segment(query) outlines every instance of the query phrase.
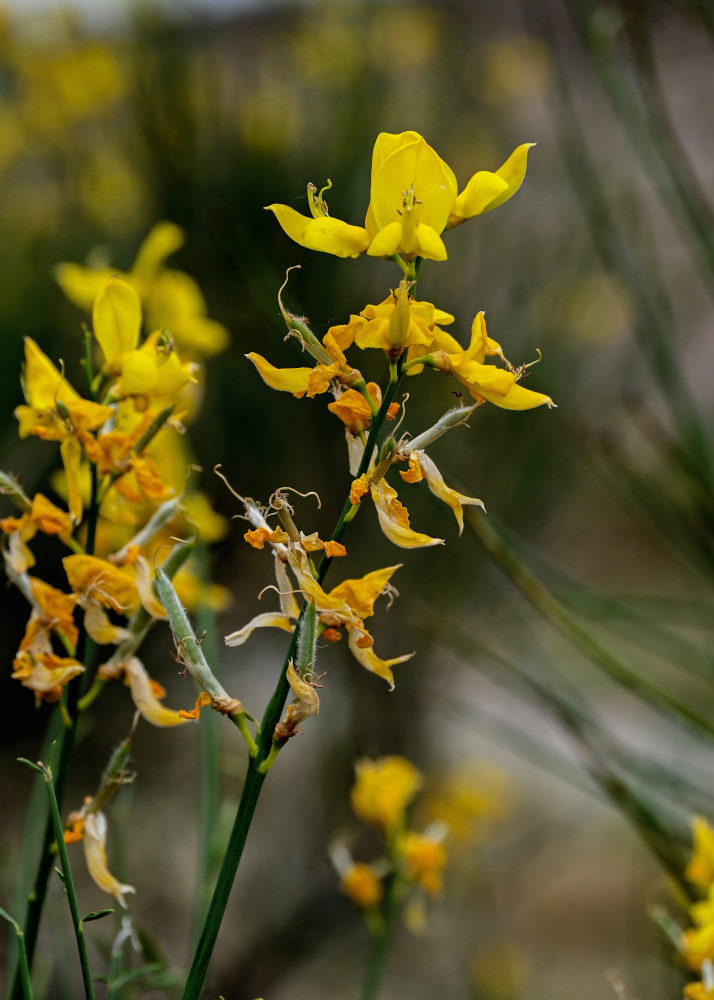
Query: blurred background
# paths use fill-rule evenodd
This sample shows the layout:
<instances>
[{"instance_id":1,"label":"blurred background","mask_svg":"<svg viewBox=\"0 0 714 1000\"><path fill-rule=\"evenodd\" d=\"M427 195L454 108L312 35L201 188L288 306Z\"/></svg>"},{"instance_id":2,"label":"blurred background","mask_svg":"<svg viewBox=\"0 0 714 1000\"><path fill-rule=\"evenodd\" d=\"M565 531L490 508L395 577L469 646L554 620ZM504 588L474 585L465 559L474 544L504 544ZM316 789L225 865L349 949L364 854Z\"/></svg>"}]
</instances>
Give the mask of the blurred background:
<instances>
[{"instance_id":1,"label":"blurred background","mask_svg":"<svg viewBox=\"0 0 714 1000\"><path fill-rule=\"evenodd\" d=\"M57 450L33 439L18 442L12 411L19 402L23 335L33 337L77 382L83 314L65 299L52 273L61 260L128 269L153 223L167 219L184 228L187 243L170 262L198 280L211 317L229 328L230 348L208 361L203 404L189 431L204 490L226 520L240 510L212 469L217 462L237 491L264 501L281 484L319 492L323 509L301 500L296 514L300 528L328 533L349 484L342 427L324 405L267 390L244 355L254 349L281 367L302 364L294 341L285 343L276 290L295 263L284 301L319 333L386 295L399 276L388 261L338 259L304 250L289 240L263 205L281 201L306 213L305 183L331 181L330 214L360 225L368 199L371 149L378 132L417 129L453 168L461 185L478 169L496 170L520 142L535 141L524 186L508 204L447 234L449 262L424 264L417 294L458 317L451 331L464 343L478 309L514 364L542 357L527 385L552 396L559 409L512 413L485 406L432 450L446 481L485 501L492 535L473 517L459 540L453 519L416 488L404 492L415 528L447 539L441 548L395 554L368 511L357 521L347 576L400 560L397 602L374 619L377 646L384 657L417 650L390 693L338 647L325 650L321 714L284 753L265 789L212 967L211 992L234 1000L357 997L369 939L361 919L339 892L326 847L340 837L367 857L378 849L348 809L355 758L401 752L425 773L424 819L436 800L453 812L445 899L433 905L421 934L397 928L383 996L505 1000L676 997L685 981L666 936L664 909L677 917L677 898L665 874L687 842L688 814L712 811L712 469L711 465L714 128L714 12L708 0L501 0L494 2L115 3L8 4L0 16L0 375L2 467L19 474L27 492L46 489ZM142 725L134 743L137 780L114 803L115 869L139 890L131 910L179 981L192 936L197 878L197 726L162 732ZM240 650L224 650L221 637L270 607L271 557L246 547L240 520L213 551L212 574L232 595L212 631L226 687L260 715L287 646L283 634L257 634ZM23 819L32 781L14 758L38 756L47 716L5 671L2 677L2 906L12 900ZM128 732L132 711L124 690L108 691L77 754L68 803L92 791L112 746ZM451 382L428 373L414 384L405 429L418 434L453 403ZM73 997L73 956L60 919L38 955L50 996ZM218 837L228 835L245 762L231 731L224 735ZM166 630L156 629L143 660L177 703L182 693ZM4 590L0 642L13 651L22 635L27 611L19 594ZM87 910L104 904L97 889L77 872ZM111 929L95 924L95 958L111 942ZM381 359L363 356L365 375L382 379ZM65 906L58 882L51 894L49 919ZM143 996L173 995L169 979Z\"/></svg>"}]
</instances>

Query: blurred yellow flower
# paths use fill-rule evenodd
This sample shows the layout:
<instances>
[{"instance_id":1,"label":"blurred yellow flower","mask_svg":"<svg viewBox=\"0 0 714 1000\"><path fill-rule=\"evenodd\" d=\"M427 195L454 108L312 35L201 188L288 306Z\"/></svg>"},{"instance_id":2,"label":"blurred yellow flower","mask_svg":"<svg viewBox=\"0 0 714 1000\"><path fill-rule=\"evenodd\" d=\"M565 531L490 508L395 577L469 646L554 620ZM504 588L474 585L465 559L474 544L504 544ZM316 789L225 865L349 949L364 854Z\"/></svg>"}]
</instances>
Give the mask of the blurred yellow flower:
<instances>
[{"instance_id":1,"label":"blurred yellow flower","mask_svg":"<svg viewBox=\"0 0 714 1000\"><path fill-rule=\"evenodd\" d=\"M355 905L363 909L374 908L380 901L383 894L383 886L381 881L370 866L364 863L354 862L346 871L340 880L340 887Z\"/></svg>"},{"instance_id":2,"label":"blurred yellow flower","mask_svg":"<svg viewBox=\"0 0 714 1000\"><path fill-rule=\"evenodd\" d=\"M406 809L420 788L423 781L419 772L406 758L398 756L388 756L374 760L362 759L356 765L356 779L351 791L351 804L356 815L366 822L379 828L385 833L390 833L402 822Z\"/></svg>"}]
</instances>

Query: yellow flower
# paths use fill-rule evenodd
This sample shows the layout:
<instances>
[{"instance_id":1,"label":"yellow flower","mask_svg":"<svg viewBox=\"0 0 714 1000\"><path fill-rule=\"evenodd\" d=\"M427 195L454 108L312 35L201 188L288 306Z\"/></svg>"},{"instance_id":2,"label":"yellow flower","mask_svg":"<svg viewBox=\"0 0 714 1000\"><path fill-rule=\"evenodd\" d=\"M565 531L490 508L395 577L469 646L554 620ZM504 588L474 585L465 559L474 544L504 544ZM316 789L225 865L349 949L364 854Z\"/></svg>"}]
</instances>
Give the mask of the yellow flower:
<instances>
[{"instance_id":1,"label":"yellow flower","mask_svg":"<svg viewBox=\"0 0 714 1000\"><path fill-rule=\"evenodd\" d=\"M419 883L429 896L434 897L440 896L443 890L442 871L446 862L446 853L442 843L434 837L410 831L404 835L400 842L400 852L402 856L406 876Z\"/></svg>"},{"instance_id":2,"label":"yellow flower","mask_svg":"<svg viewBox=\"0 0 714 1000\"><path fill-rule=\"evenodd\" d=\"M409 294L407 282L403 280L397 290L393 292L379 305L367 305L358 316L351 316L350 323L330 328L328 333L333 335L340 348L345 351L354 341L361 348L381 348L391 357L395 358L400 356L405 347L424 348L432 344L436 336L442 332L435 329L437 323L446 324L453 322L454 317L425 301L417 301Z\"/></svg>"},{"instance_id":3,"label":"yellow flower","mask_svg":"<svg viewBox=\"0 0 714 1000\"><path fill-rule=\"evenodd\" d=\"M381 881L369 865L354 861L342 876L340 883L340 888L350 899L355 905L363 909L375 908L383 896L383 887Z\"/></svg>"},{"instance_id":4,"label":"yellow flower","mask_svg":"<svg viewBox=\"0 0 714 1000\"><path fill-rule=\"evenodd\" d=\"M132 286L144 304L147 324L150 330L164 329L178 346L194 355L208 356L223 351L229 342L226 328L206 316L206 304L198 285L188 274L164 267L166 259L184 244L184 234L179 227L169 222L159 222L153 227L140 248L131 271L127 273L107 268L95 270L68 263L59 264L55 270L56 277L66 296L81 309L90 310L95 300L113 276Z\"/></svg>"},{"instance_id":5,"label":"yellow flower","mask_svg":"<svg viewBox=\"0 0 714 1000\"><path fill-rule=\"evenodd\" d=\"M88 432L95 430L114 414L112 408L82 399L32 339L26 337L23 388L27 405L18 406L14 412L19 424L19 436L24 437L32 434L44 440L61 441L60 450L66 477L69 510L75 522L81 520L83 506L80 484L81 445L88 439Z\"/></svg>"},{"instance_id":6,"label":"yellow flower","mask_svg":"<svg viewBox=\"0 0 714 1000\"><path fill-rule=\"evenodd\" d=\"M500 346L487 335L484 313L480 311L473 321L470 344L466 350L449 351L439 348L430 354L431 363L436 369L453 375L466 387L477 402L487 401L501 408L512 410L525 410L544 405L551 407L555 405L549 396L525 388L518 383L526 368L517 369L510 366L502 368L484 362L487 356L503 356ZM418 355L413 360L407 362L408 369L415 372L421 370Z\"/></svg>"},{"instance_id":7,"label":"yellow flower","mask_svg":"<svg viewBox=\"0 0 714 1000\"><path fill-rule=\"evenodd\" d=\"M692 858L685 871L685 877L690 881L703 888L709 887L714 881L714 831L706 819L702 817L695 817L691 820L694 840Z\"/></svg>"},{"instance_id":8,"label":"yellow flower","mask_svg":"<svg viewBox=\"0 0 714 1000\"><path fill-rule=\"evenodd\" d=\"M162 396L175 397L188 382L195 381L192 365L181 363L173 348L159 330L153 333L137 348L142 321L141 301L131 284L113 277L97 296L93 308L93 331L105 358L105 371L112 376L120 376L116 389L121 396Z\"/></svg>"},{"instance_id":9,"label":"yellow flower","mask_svg":"<svg viewBox=\"0 0 714 1000\"><path fill-rule=\"evenodd\" d=\"M402 820L407 807L421 787L422 779L417 769L407 759L397 756L388 756L375 760L363 759L356 764L356 779L351 791L351 804L356 815L366 822L379 828L386 833L391 832Z\"/></svg>"},{"instance_id":10,"label":"yellow flower","mask_svg":"<svg viewBox=\"0 0 714 1000\"><path fill-rule=\"evenodd\" d=\"M690 983L684 987L684 996L689 1000L714 1000L714 986L707 987L702 982Z\"/></svg>"},{"instance_id":11,"label":"yellow flower","mask_svg":"<svg viewBox=\"0 0 714 1000\"><path fill-rule=\"evenodd\" d=\"M407 258L420 257L442 261L448 256L440 234L446 229L500 205L516 192L525 175L529 144L520 145L497 172L480 171L474 174L460 195L454 173L417 132L409 131L398 134L380 133L373 149L370 198L364 229L330 217L320 195L315 196L312 184L307 188L312 219L301 215L289 206L274 204L266 207L273 211L287 235L302 246L344 257L355 257L364 252L379 257L400 254Z\"/></svg>"}]
</instances>

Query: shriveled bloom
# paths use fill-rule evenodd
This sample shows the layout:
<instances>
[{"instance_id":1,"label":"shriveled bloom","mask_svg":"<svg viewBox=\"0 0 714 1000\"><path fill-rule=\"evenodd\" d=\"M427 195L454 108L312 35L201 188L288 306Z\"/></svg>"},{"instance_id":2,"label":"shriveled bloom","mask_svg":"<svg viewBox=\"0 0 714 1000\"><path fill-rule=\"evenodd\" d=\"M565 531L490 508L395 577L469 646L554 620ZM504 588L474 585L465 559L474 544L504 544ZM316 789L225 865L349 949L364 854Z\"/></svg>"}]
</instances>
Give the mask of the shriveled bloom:
<instances>
[{"instance_id":1,"label":"shriveled bloom","mask_svg":"<svg viewBox=\"0 0 714 1000\"><path fill-rule=\"evenodd\" d=\"M124 895L137 892L133 886L121 883L108 869L106 853L107 825L106 816L100 811L88 813L84 819L83 840L85 859L90 876L100 889L114 897L124 909L127 905Z\"/></svg>"},{"instance_id":2,"label":"shriveled bloom","mask_svg":"<svg viewBox=\"0 0 714 1000\"><path fill-rule=\"evenodd\" d=\"M389 833L402 821L406 809L420 788L423 781L419 772L406 758L398 756L387 756L376 760L362 759L356 765L356 779L351 791L351 804L356 815L366 822L379 828L385 833Z\"/></svg>"},{"instance_id":3,"label":"shriveled bloom","mask_svg":"<svg viewBox=\"0 0 714 1000\"><path fill-rule=\"evenodd\" d=\"M65 557L63 563L70 585L77 595L79 605L85 609L84 625L90 637L100 644L117 643L128 636L128 630L109 621L104 608L126 615L137 608L139 601L133 577L105 560L89 555L78 554Z\"/></svg>"},{"instance_id":4,"label":"shriveled bloom","mask_svg":"<svg viewBox=\"0 0 714 1000\"><path fill-rule=\"evenodd\" d=\"M145 720L156 727L163 728L181 725L189 719L188 714L168 708L161 703L166 692L157 682L151 679L141 661L136 657L131 657L124 665L124 676L125 682L130 688L132 699L137 709Z\"/></svg>"},{"instance_id":5,"label":"shriveled bloom","mask_svg":"<svg viewBox=\"0 0 714 1000\"><path fill-rule=\"evenodd\" d=\"M42 613L34 607L13 663L13 678L20 681L23 686L34 692L37 704L42 700L49 702L58 701L66 684L84 671L84 666L72 656L59 656L52 648L51 635L53 624L44 619Z\"/></svg>"},{"instance_id":6,"label":"shriveled bloom","mask_svg":"<svg viewBox=\"0 0 714 1000\"><path fill-rule=\"evenodd\" d=\"M72 520L71 515L58 507L42 494L38 493L33 499L30 510L17 517L10 516L0 520L0 529L8 538L8 559L11 570L19 575L34 564L35 560L27 544L34 536L38 530L45 534L58 536L64 543L68 543L72 530Z\"/></svg>"},{"instance_id":7,"label":"shriveled bloom","mask_svg":"<svg viewBox=\"0 0 714 1000\"><path fill-rule=\"evenodd\" d=\"M431 458L423 450L408 451L408 469L399 472L401 477L406 483L416 483L425 479L431 493L449 506L453 512L459 527L459 535L463 530L463 505L476 505L485 510L483 500L466 496L447 486L437 467Z\"/></svg>"},{"instance_id":8,"label":"shriveled bloom","mask_svg":"<svg viewBox=\"0 0 714 1000\"><path fill-rule=\"evenodd\" d=\"M445 540L426 535L411 528L409 515L407 510L398 498L396 490L382 478L375 484L371 484L369 488L377 513L380 526L383 532L392 543L402 548L420 548L443 544Z\"/></svg>"},{"instance_id":9,"label":"shriveled bloom","mask_svg":"<svg viewBox=\"0 0 714 1000\"><path fill-rule=\"evenodd\" d=\"M285 741L300 732L300 723L310 716L316 716L319 711L319 698L314 684L307 679L299 675L290 660L287 671L287 679L294 696L293 700L286 710L284 718L276 725L273 738L279 741Z\"/></svg>"},{"instance_id":10,"label":"shriveled bloom","mask_svg":"<svg viewBox=\"0 0 714 1000\"><path fill-rule=\"evenodd\" d=\"M398 134L380 133L373 149L370 198L364 227L356 227L329 216L324 201L309 187L309 200L312 218L301 215L289 206L274 204L266 207L273 211L286 234L302 246L344 257L355 257L365 252L372 256L382 257L400 254L406 258L420 257L444 261L448 255L440 235L444 230L500 205L516 192L525 175L528 150L532 144L521 144L496 173L481 171L473 175L460 195L453 171L416 131L409 131Z\"/></svg>"}]
</instances>

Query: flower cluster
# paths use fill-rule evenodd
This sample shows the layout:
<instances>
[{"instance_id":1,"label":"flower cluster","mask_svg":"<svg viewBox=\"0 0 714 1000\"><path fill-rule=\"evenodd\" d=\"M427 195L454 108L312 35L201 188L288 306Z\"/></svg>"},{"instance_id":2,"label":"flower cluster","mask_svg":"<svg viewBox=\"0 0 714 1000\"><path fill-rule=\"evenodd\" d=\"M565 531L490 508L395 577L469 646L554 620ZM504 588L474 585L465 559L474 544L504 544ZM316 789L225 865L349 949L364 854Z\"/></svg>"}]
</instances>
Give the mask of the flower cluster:
<instances>
[{"instance_id":1,"label":"flower cluster","mask_svg":"<svg viewBox=\"0 0 714 1000\"><path fill-rule=\"evenodd\" d=\"M341 890L362 910L373 933L379 933L388 918L385 905L389 897L389 911L402 905L411 897L408 913L421 912L424 896L435 899L443 893L443 872L446 862L446 853L443 844L447 831L443 823L434 822L422 832L409 828L408 811L422 785L422 778L418 770L407 760L396 755L374 760L363 759L356 764L356 779L351 792L351 805L356 816L375 829L379 835L383 846L383 854L369 863L354 861L345 844L334 844L331 850L331 857L340 877Z\"/></svg>"},{"instance_id":2,"label":"flower cluster","mask_svg":"<svg viewBox=\"0 0 714 1000\"><path fill-rule=\"evenodd\" d=\"M31 338L26 340L22 383L25 400L15 411L21 437L33 436L58 445L63 470L53 479L54 500L40 492L28 497L14 478L3 473L0 488L19 511L0 520L6 573L30 604L30 615L13 663L13 676L41 702L58 702L68 724L99 696L107 681L121 679L129 689L135 710L149 723L161 727L182 725L193 715L165 707L163 687L150 677L137 652L151 622L167 616L155 592L152 566L164 562L175 575L175 584L187 602L223 602L223 594L204 586L186 561L191 545L173 546L173 536L191 536L207 543L221 536L226 527L202 494L192 487L182 424L196 409L203 355L224 346L226 331L206 316L200 292L192 307L174 290L194 288L192 279L162 267L166 256L180 244L183 236L176 226L161 222L146 239L130 275L90 270L66 263L58 268L59 281L73 300L91 308L92 328L85 336L84 374L87 387L83 396L66 377L63 364L56 365ZM106 874L106 821L100 808L86 805L72 819L70 840L83 838L90 872L100 885L122 902L127 888ZM33 541L39 535L52 536L62 548L61 569L67 582L61 588L46 581L38 570ZM172 301L175 311L160 322L156 314L162 300ZM90 663L88 639L98 647L95 663ZM74 678L80 678L70 701L66 690Z\"/></svg>"}]
</instances>

